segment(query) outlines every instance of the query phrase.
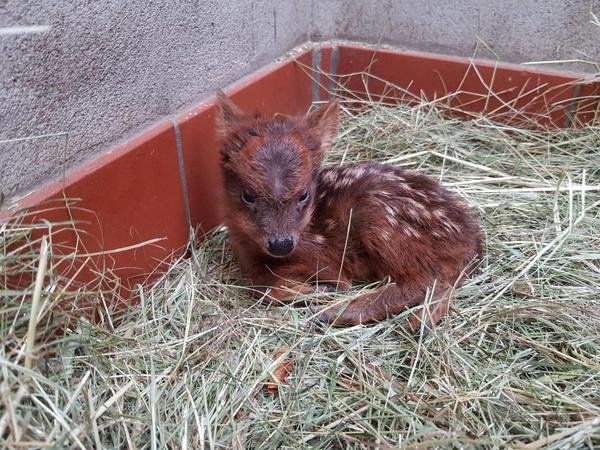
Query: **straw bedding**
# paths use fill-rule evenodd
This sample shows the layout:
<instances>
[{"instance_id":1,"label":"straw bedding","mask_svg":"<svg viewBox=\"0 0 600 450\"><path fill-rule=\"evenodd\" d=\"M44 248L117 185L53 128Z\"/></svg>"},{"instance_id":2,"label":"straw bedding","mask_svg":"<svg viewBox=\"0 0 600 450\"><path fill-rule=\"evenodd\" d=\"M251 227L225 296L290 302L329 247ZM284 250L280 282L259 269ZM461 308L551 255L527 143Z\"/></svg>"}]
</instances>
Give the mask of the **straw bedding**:
<instances>
[{"instance_id":1,"label":"straw bedding","mask_svg":"<svg viewBox=\"0 0 600 450\"><path fill-rule=\"evenodd\" d=\"M451 119L434 103L388 107L375 103L345 115L339 138L326 163L377 160L428 173L465 198L480 218L487 250L479 271L458 291L450 316L429 336L415 339L406 325L409 312L377 325L324 330L311 327L312 309L300 307L268 307L250 300L228 245L226 230L216 230L191 249L191 258L177 260L155 285L139 287L141 303L111 318L105 297L92 289L65 293L53 268L57 262L50 246L46 281L38 292L40 321L30 329L31 296L36 296L33 279L40 263L39 251L32 241L17 252L14 244L28 238L30 229L15 222L2 224L0 271L17 270L32 274L32 285L18 291L8 289L5 275L0 283L0 429L8 446L74 448L421 448L597 448L600 444L600 127L591 125L556 131L535 131L499 124L483 116L465 120ZM71 310L62 314L56 304L95 301L103 320L95 324ZM26 359L27 336L33 334L34 361ZM62 336L52 331L68 316L68 328ZM335 297L340 302L369 285Z\"/></svg>"}]
</instances>

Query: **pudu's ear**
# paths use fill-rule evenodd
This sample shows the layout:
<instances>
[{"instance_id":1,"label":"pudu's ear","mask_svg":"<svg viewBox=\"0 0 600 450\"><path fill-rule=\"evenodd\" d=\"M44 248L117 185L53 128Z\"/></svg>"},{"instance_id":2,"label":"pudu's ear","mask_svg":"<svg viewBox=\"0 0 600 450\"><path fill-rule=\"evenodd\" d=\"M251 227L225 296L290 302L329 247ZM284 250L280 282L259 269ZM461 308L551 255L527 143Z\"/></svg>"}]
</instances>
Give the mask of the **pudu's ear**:
<instances>
[{"instance_id":1,"label":"pudu's ear","mask_svg":"<svg viewBox=\"0 0 600 450\"><path fill-rule=\"evenodd\" d=\"M217 102L216 103L217 110L216 121L217 134L222 138L229 136L235 129L244 116L244 112L220 90L216 94Z\"/></svg>"},{"instance_id":2,"label":"pudu's ear","mask_svg":"<svg viewBox=\"0 0 600 450\"><path fill-rule=\"evenodd\" d=\"M324 153L330 149L336 137L339 123L339 105L337 100L332 100L307 115L306 119L308 128L314 133L319 140L320 144L320 153Z\"/></svg>"}]
</instances>

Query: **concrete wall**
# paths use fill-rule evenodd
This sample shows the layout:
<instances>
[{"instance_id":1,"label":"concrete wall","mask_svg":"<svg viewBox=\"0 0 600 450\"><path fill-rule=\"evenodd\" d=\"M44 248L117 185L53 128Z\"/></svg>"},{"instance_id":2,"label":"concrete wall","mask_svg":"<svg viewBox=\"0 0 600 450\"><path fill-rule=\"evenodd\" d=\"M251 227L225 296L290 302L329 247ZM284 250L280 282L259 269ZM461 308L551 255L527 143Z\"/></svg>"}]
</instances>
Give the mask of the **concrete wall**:
<instances>
[{"instance_id":1,"label":"concrete wall","mask_svg":"<svg viewBox=\"0 0 600 450\"><path fill-rule=\"evenodd\" d=\"M382 42L412 49L462 56L473 56L517 63L546 60L589 59L600 63L600 26L592 25L590 11L600 17L600 0L390 0L346 1L340 0L332 31L315 28L325 35L377 43ZM552 69L578 71L593 71L598 69L590 65L577 63L547 66Z\"/></svg>"},{"instance_id":2,"label":"concrete wall","mask_svg":"<svg viewBox=\"0 0 600 450\"><path fill-rule=\"evenodd\" d=\"M30 189L40 182L60 176L64 168L81 162L133 132L247 74L308 39L309 17L304 12L310 6L305 2L279 2L275 0L245 0L216 2L188 0L172 1L123 0L44 1L0 0L0 28L21 25L50 25L50 31L36 34L0 35L0 140L62 132L70 133L67 146L64 137L0 144L0 189L10 196Z\"/></svg>"},{"instance_id":3,"label":"concrete wall","mask_svg":"<svg viewBox=\"0 0 600 450\"><path fill-rule=\"evenodd\" d=\"M337 37L394 44L413 49L468 56L472 55L479 39L485 42L501 60L516 62L531 60L579 58L586 54L600 62L600 28L591 26L589 11L594 6L600 14L600 0L501 0L427 1L421 0L383 1L305 0L290 2L271 0L240 0L225 2L196 0L146 1L142 0L54 1L0 0L0 47L0 141L60 133L69 134L16 142L0 142L0 190L13 198L48 180L59 177L65 170L90 158L162 117L212 93L216 89L249 73L304 41ZM38 33L8 33L5 28L26 25L48 25L49 30ZM489 50L478 52L478 56L493 57ZM589 70L593 67L578 66L578 70Z\"/></svg>"}]
</instances>

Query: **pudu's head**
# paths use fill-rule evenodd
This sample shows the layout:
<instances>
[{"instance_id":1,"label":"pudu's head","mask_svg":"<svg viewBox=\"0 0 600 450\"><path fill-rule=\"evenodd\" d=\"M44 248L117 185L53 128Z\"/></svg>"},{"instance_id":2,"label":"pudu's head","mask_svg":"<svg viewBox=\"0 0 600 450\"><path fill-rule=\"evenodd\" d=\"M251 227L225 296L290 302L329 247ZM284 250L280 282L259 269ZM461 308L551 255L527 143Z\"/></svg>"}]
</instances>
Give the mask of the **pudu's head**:
<instances>
[{"instance_id":1,"label":"pudu's head","mask_svg":"<svg viewBox=\"0 0 600 450\"><path fill-rule=\"evenodd\" d=\"M224 182L226 220L229 226L253 241L267 254L277 257L284 257L292 253L302 234L310 222L314 207L313 202L319 169L325 152L330 148L337 132L338 122L338 105L335 101L324 105L313 112L301 117L288 117L280 114L270 118L244 113L220 91L217 95L218 116L217 127L221 140L221 166Z\"/></svg>"}]
</instances>

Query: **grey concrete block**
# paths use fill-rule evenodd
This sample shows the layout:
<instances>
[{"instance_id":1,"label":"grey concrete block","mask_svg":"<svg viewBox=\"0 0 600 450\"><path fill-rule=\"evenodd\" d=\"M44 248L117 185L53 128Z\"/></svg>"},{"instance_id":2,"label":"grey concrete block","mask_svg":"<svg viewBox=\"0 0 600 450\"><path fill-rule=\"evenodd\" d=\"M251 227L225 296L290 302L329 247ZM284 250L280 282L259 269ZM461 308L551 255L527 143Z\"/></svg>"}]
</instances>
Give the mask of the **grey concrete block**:
<instances>
[{"instance_id":1,"label":"grey concrete block","mask_svg":"<svg viewBox=\"0 0 600 450\"><path fill-rule=\"evenodd\" d=\"M439 1L405 0L340 1L343 9L337 16L334 27L325 37L338 37L374 43L379 42L398 45L407 48L468 57L473 56L517 63L546 60L586 59L600 62L600 28L590 22L592 9L600 15L600 0L443 0ZM574 63L551 66L555 69L588 72L598 70L591 65Z\"/></svg>"},{"instance_id":2,"label":"grey concrete block","mask_svg":"<svg viewBox=\"0 0 600 450\"><path fill-rule=\"evenodd\" d=\"M30 147L24 142L13 148L3 147L0 154L0 166L23 166L19 171L2 170L0 188L11 197L27 191L41 182L57 177L65 167L71 167L88 159L117 141L188 104L209 95L215 90L255 70L307 39L309 20L304 2L290 4L267 0L227 2L171 1L123 1L118 0L57 2L49 0L30 2L11 0L0 3L0 27L20 25L48 25L52 28L47 33L0 36L0 140L68 131L70 145L66 151L50 144L44 148L38 141ZM35 167L25 167L31 158L40 163Z\"/></svg>"}]
</instances>

